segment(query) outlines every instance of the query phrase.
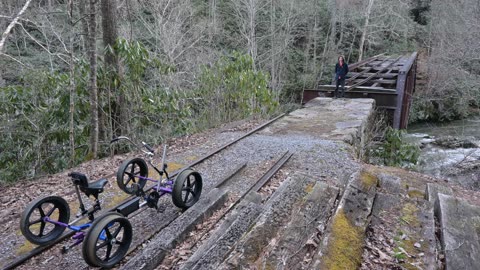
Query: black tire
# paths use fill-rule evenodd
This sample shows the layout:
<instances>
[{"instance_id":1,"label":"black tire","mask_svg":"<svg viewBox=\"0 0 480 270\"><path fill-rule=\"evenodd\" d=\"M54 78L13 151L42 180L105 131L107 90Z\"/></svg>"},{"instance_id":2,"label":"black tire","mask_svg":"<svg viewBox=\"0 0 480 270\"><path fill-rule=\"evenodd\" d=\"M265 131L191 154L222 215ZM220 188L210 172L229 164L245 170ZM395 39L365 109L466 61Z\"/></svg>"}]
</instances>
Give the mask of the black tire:
<instances>
[{"instance_id":1,"label":"black tire","mask_svg":"<svg viewBox=\"0 0 480 270\"><path fill-rule=\"evenodd\" d=\"M65 231L66 227L44 221L43 218L47 216L54 221L68 224L70 216L70 211L68 203L63 198L56 196L47 196L49 197L40 198L33 201L26 207L22 214L20 221L20 229L25 238L32 243L39 245L47 245L51 243L61 236L64 231Z\"/></svg>"},{"instance_id":2,"label":"black tire","mask_svg":"<svg viewBox=\"0 0 480 270\"><path fill-rule=\"evenodd\" d=\"M94 267L111 268L119 262L120 262L127 252L132 241L133 232L131 224L128 219L118 213L110 212L96 219L92 224L84 239L84 242L82 248L82 254L86 263ZM101 239L102 236L106 239Z\"/></svg>"},{"instance_id":3,"label":"black tire","mask_svg":"<svg viewBox=\"0 0 480 270\"><path fill-rule=\"evenodd\" d=\"M178 174L175 180L173 189L172 194L172 200L174 205L185 210L193 205L199 200L201 193L203 184L201 175L197 172L190 168L184 170Z\"/></svg>"},{"instance_id":4,"label":"black tire","mask_svg":"<svg viewBox=\"0 0 480 270\"><path fill-rule=\"evenodd\" d=\"M117 183L120 189L127 193L131 195L136 193L136 190L133 185L137 184L140 191L144 187L147 181L146 179L142 179L137 176L148 177L148 167L146 163L143 159L139 158L135 158L133 159L124 161L119 168L117 172Z\"/></svg>"}]
</instances>

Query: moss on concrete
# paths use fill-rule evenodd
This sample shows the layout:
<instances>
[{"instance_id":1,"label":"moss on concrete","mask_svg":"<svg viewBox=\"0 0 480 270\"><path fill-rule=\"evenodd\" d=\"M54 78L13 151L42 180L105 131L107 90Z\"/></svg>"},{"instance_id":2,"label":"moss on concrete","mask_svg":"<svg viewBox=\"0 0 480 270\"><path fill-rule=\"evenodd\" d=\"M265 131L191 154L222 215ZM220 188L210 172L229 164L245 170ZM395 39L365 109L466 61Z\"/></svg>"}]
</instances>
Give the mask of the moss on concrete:
<instances>
[{"instance_id":1,"label":"moss on concrete","mask_svg":"<svg viewBox=\"0 0 480 270\"><path fill-rule=\"evenodd\" d=\"M361 185L362 185L362 189L366 190L370 190L370 189L378 184L378 178L374 175L369 172L363 170L360 175Z\"/></svg>"},{"instance_id":2,"label":"moss on concrete","mask_svg":"<svg viewBox=\"0 0 480 270\"><path fill-rule=\"evenodd\" d=\"M348 219L343 210L340 210L335 217L333 222L331 238L328 244L326 254L323 262L323 266L321 269L333 270L356 269L359 267L362 261L362 256L364 239L364 235L362 230L351 223Z\"/></svg>"},{"instance_id":3,"label":"moss on concrete","mask_svg":"<svg viewBox=\"0 0 480 270\"><path fill-rule=\"evenodd\" d=\"M175 163L171 162L173 163L167 163L167 168L168 172L173 172L178 170L184 167L186 165L178 163Z\"/></svg>"},{"instance_id":4,"label":"moss on concrete","mask_svg":"<svg viewBox=\"0 0 480 270\"><path fill-rule=\"evenodd\" d=\"M185 159L185 160L190 161L194 161L198 159L198 157L194 155L192 156L187 156Z\"/></svg>"},{"instance_id":5,"label":"moss on concrete","mask_svg":"<svg viewBox=\"0 0 480 270\"><path fill-rule=\"evenodd\" d=\"M403 254L403 252L399 248L395 248L395 250L404 255L401 255L403 260L400 264L403 268L409 270L418 269L418 267L412 264L417 263L419 263L418 262L416 258L418 258L418 253L423 251L422 247L421 249L415 247L415 243L420 241L416 241L416 235L410 235L410 239L396 239L396 244L397 246L402 248L407 254Z\"/></svg>"},{"instance_id":6,"label":"moss on concrete","mask_svg":"<svg viewBox=\"0 0 480 270\"><path fill-rule=\"evenodd\" d=\"M101 206L106 209L111 208L117 205L128 198L130 195L124 192L121 192L112 197L108 204L105 207Z\"/></svg>"},{"instance_id":7,"label":"moss on concrete","mask_svg":"<svg viewBox=\"0 0 480 270\"><path fill-rule=\"evenodd\" d=\"M307 196L313 191L315 184L313 183L309 183L311 184L306 185L305 189L304 189L307 194L305 195Z\"/></svg>"},{"instance_id":8,"label":"moss on concrete","mask_svg":"<svg viewBox=\"0 0 480 270\"><path fill-rule=\"evenodd\" d=\"M414 189L410 189L407 193L410 198L415 198L424 199L425 195L425 193L419 190Z\"/></svg>"},{"instance_id":9,"label":"moss on concrete","mask_svg":"<svg viewBox=\"0 0 480 270\"><path fill-rule=\"evenodd\" d=\"M417 206L415 204L411 203L406 203L402 209L401 212L402 216L400 218L403 222L407 223L409 226L416 227L420 225L420 223L417 217L417 213L419 210Z\"/></svg>"},{"instance_id":10,"label":"moss on concrete","mask_svg":"<svg viewBox=\"0 0 480 270\"><path fill-rule=\"evenodd\" d=\"M25 241L20 247L19 246L15 253L16 253L17 257L18 256L25 254L28 252L29 252L35 248L37 246L33 244L26 240Z\"/></svg>"}]
</instances>

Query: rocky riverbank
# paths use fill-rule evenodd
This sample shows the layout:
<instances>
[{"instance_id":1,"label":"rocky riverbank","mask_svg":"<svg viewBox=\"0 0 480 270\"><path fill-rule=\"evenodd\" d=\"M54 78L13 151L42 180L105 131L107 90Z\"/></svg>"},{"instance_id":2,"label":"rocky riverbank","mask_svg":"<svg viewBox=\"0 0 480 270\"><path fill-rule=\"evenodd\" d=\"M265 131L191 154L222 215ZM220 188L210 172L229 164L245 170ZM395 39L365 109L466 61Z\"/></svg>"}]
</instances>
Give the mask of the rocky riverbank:
<instances>
[{"instance_id":1,"label":"rocky riverbank","mask_svg":"<svg viewBox=\"0 0 480 270\"><path fill-rule=\"evenodd\" d=\"M480 124L476 125L478 122L471 122L475 125L468 125L467 121L464 127L460 126L455 122L452 127L444 125L442 128L438 128L427 126L421 128L417 126L411 130L409 130L408 141L416 144L420 147L421 151L419 162L415 168L416 171L424 173L456 183L466 188L476 190L480 190ZM458 131L463 130L463 132Z\"/></svg>"}]
</instances>

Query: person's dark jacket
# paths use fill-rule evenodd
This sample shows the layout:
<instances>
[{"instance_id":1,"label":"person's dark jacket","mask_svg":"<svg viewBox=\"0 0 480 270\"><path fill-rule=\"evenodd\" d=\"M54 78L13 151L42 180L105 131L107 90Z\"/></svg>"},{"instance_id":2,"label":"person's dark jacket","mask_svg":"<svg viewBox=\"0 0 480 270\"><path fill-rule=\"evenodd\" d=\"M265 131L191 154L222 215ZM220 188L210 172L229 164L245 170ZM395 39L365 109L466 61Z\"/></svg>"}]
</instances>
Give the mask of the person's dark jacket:
<instances>
[{"instance_id":1,"label":"person's dark jacket","mask_svg":"<svg viewBox=\"0 0 480 270\"><path fill-rule=\"evenodd\" d=\"M343 63L343 64L341 67L339 63L337 63L335 67L335 80L344 79L349 71L348 66L346 63Z\"/></svg>"}]
</instances>

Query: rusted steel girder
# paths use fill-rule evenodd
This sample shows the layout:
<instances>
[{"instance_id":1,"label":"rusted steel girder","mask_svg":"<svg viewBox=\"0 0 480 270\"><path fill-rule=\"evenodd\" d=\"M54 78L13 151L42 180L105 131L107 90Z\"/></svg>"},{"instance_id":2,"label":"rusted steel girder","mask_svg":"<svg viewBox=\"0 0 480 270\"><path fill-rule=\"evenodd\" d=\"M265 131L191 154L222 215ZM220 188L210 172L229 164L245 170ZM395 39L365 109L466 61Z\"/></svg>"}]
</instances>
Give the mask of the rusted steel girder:
<instances>
[{"instance_id":1,"label":"rusted steel girder","mask_svg":"<svg viewBox=\"0 0 480 270\"><path fill-rule=\"evenodd\" d=\"M416 68L417 52L414 52L408 59L406 63L403 65L399 71L396 90L397 90L397 103L393 121L393 127L397 129L406 129L408 124L409 110L411 106L412 98L415 88L416 72Z\"/></svg>"}]
</instances>

